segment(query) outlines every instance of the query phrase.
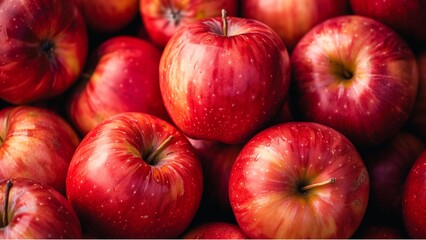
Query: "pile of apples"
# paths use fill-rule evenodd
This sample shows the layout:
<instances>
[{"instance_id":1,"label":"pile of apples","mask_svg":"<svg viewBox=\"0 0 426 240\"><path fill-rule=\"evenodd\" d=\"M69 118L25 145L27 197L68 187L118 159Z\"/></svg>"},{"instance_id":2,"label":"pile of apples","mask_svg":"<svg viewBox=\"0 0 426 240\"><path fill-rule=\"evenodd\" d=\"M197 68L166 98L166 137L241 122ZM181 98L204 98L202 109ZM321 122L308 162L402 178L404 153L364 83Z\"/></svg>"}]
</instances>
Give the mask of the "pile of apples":
<instances>
[{"instance_id":1,"label":"pile of apples","mask_svg":"<svg viewBox=\"0 0 426 240\"><path fill-rule=\"evenodd\" d=\"M426 238L426 47L426 1L420 0L229 0L20 0L2 0L0 4L0 238Z\"/></svg>"}]
</instances>

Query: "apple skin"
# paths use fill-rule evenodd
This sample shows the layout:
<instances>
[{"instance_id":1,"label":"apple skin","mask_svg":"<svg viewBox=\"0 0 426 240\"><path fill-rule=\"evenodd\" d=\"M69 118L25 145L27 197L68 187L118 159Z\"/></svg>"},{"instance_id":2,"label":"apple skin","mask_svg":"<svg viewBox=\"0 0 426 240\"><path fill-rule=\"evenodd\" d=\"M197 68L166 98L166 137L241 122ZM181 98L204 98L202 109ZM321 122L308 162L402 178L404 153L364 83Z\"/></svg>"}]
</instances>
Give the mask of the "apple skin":
<instances>
[{"instance_id":1,"label":"apple skin","mask_svg":"<svg viewBox=\"0 0 426 240\"><path fill-rule=\"evenodd\" d=\"M426 187L426 152L423 152L418 158L415 162L411 169L406 179L402 199L402 214L404 226L408 234L412 238L426 238L426 193L424 190Z\"/></svg>"},{"instance_id":2,"label":"apple skin","mask_svg":"<svg viewBox=\"0 0 426 240\"><path fill-rule=\"evenodd\" d=\"M402 211L402 196L405 180L413 164L425 149L425 144L418 138L409 132L401 131L393 138L384 144L378 147L362 153L363 158L366 163L370 178L370 193L369 208L379 216L383 216L389 219L400 219Z\"/></svg>"},{"instance_id":3,"label":"apple skin","mask_svg":"<svg viewBox=\"0 0 426 240\"><path fill-rule=\"evenodd\" d=\"M191 145L185 136L170 124L156 117L143 113L127 112L118 114L106 119L88 133L83 139L75 153L69 167L66 184L67 195L70 202L88 232L97 237L106 238L175 238L181 235L189 225L198 208L203 190L203 178L201 165L195 154ZM174 137L148 164L149 156L170 136Z\"/></svg>"},{"instance_id":4,"label":"apple skin","mask_svg":"<svg viewBox=\"0 0 426 240\"><path fill-rule=\"evenodd\" d=\"M242 12L244 17L249 18L256 19L265 23L275 30L282 39L290 52L292 51L299 40L314 26L327 19L341 15L349 14L349 5L347 0L284 0L244 0L242 3Z\"/></svg>"},{"instance_id":5,"label":"apple skin","mask_svg":"<svg viewBox=\"0 0 426 240\"><path fill-rule=\"evenodd\" d=\"M232 168L229 183L230 202L238 224L245 234L250 238L350 238L361 223L367 207L369 194L369 179L367 170L361 157L357 150L345 136L329 127L311 122L291 122L273 126L258 133L243 147ZM304 186L329 180L334 177L336 182L303 191L300 189Z\"/></svg>"},{"instance_id":6,"label":"apple skin","mask_svg":"<svg viewBox=\"0 0 426 240\"><path fill-rule=\"evenodd\" d=\"M426 113L425 115L426 109L426 49L418 52L417 56L417 60L419 71L419 80L418 91L416 97L416 99L407 124L408 129L418 136L423 140L426 140Z\"/></svg>"},{"instance_id":7,"label":"apple skin","mask_svg":"<svg viewBox=\"0 0 426 240\"><path fill-rule=\"evenodd\" d=\"M113 33L119 31L125 27L137 16L138 12L138 8L139 0L124 0L116 1L94 0L73 0L74 2L81 12L89 29L96 32L105 33Z\"/></svg>"},{"instance_id":8,"label":"apple skin","mask_svg":"<svg viewBox=\"0 0 426 240\"><path fill-rule=\"evenodd\" d=\"M170 40L164 50L160 63L160 88L166 108L171 118L178 128L191 138L223 142L230 144L235 144L244 142L266 125L283 105L290 83L290 67L289 56L285 46L277 34L270 28L264 24L255 20L231 17L227 17L229 35L225 36L222 27L222 18L211 18L198 21L180 28Z\"/></svg>"},{"instance_id":9,"label":"apple skin","mask_svg":"<svg viewBox=\"0 0 426 240\"><path fill-rule=\"evenodd\" d=\"M8 200L9 204L8 212L9 222L6 226L1 219L0 236L1 239L44 239L51 238L56 239L69 238L76 239L82 237L82 232L79 220L66 198L54 189L47 185L25 178L10 179L13 185L10 189ZM5 202L5 197L6 187L8 179L0 179L0 205L4 206ZM4 207L0 208L0 216L4 217Z\"/></svg>"},{"instance_id":10,"label":"apple skin","mask_svg":"<svg viewBox=\"0 0 426 240\"><path fill-rule=\"evenodd\" d=\"M65 181L69 164L76 149L80 142L79 136L71 126L64 118L52 111L38 107L24 106L11 106L0 110L0 179L24 177L49 185L65 195Z\"/></svg>"},{"instance_id":11,"label":"apple skin","mask_svg":"<svg viewBox=\"0 0 426 240\"><path fill-rule=\"evenodd\" d=\"M188 232L183 235L181 239L248 239L245 235L241 230L238 225L232 223L224 222L209 222L194 227L188 230Z\"/></svg>"},{"instance_id":12,"label":"apple skin","mask_svg":"<svg viewBox=\"0 0 426 240\"><path fill-rule=\"evenodd\" d=\"M34 0L15 1L11 0L3 0L0 5L1 12L0 17L0 55L2 57L0 63L0 98L15 104L24 104L40 100L45 100L61 94L71 86L77 79L85 63L88 49L88 37L84 21L79 11L68 1Z\"/></svg>"},{"instance_id":13,"label":"apple skin","mask_svg":"<svg viewBox=\"0 0 426 240\"><path fill-rule=\"evenodd\" d=\"M415 57L411 49L402 38L392 30L381 23L369 18L353 15L332 18L316 26L301 39L291 56L293 79L292 99L293 103L292 111L298 121L313 121L332 127L347 136L356 146L360 148L377 146L395 135L406 122L414 104L418 87L418 69Z\"/></svg>"},{"instance_id":14,"label":"apple skin","mask_svg":"<svg viewBox=\"0 0 426 240\"><path fill-rule=\"evenodd\" d=\"M424 27L426 24L426 2L423 0L404 0L402 5L400 0L350 0L351 7L354 14L360 15L372 18L392 28L401 35L409 42L415 44L422 44L426 43L426 28Z\"/></svg>"},{"instance_id":15,"label":"apple skin","mask_svg":"<svg viewBox=\"0 0 426 240\"><path fill-rule=\"evenodd\" d=\"M140 0L140 5L139 9L142 19L142 21L151 40L157 45L162 48L165 46L172 36L178 29L187 24L199 20L212 17L217 17L221 15L221 10L225 8L229 16L236 16L237 12L237 0L190 0L186 1L176 0L171 0L167 1L163 0Z\"/></svg>"},{"instance_id":16,"label":"apple skin","mask_svg":"<svg viewBox=\"0 0 426 240\"><path fill-rule=\"evenodd\" d=\"M166 120L169 120L162 98L159 85L159 74L158 70L161 54L161 52L148 42L135 37L125 36L118 36L107 39L96 51L92 63L94 70L89 67L86 79L81 79L80 83L74 90L69 100L68 113L70 117L81 133L86 134L101 121L113 115L123 112L141 112L148 113Z\"/></svg>"}]
</instances>

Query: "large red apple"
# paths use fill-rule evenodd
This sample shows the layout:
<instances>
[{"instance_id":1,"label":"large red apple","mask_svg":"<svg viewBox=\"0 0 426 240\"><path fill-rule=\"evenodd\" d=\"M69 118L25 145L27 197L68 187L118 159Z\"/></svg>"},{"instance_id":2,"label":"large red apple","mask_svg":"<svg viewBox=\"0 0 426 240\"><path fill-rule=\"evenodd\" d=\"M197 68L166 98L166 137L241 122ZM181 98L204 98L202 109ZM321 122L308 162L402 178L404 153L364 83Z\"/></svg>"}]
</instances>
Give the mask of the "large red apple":
<instances>
[{"instance_id":1,"label":"large red apple","mask_svg":"<svg viewBox=\"0 0 426 240\"><path fill-rule=\"evenodd\" d=\"M80 10L82 14L89 29L97 32L106 33L116 32L122 29L126 26L137 16L139 0L74 0L75 3Z\"/></svg>"},{"instance_id":2,"label":"large red apple","mask_svg":"<svg viewBox=\"0 0 426 240\"><path fill-rule=\"evenodd\" d=\"M242 11L244 17L256 19L265 23L275 30L285 43L290 51L294 48L298 41L312 28L316 25L325 20L340 15L349 14L349 5L347 0L283 0L244 0L242 3L243 10Z\"/></svg>"},{"instance_id":3,"label":"large red apple","mask_svg":"<svg viewBox=\"0 0 426 240\"><path fill-rule=\"evenodd\" d=\"M422 44L426 43L426 28L424 27L426 24L426 1L422 0L405 0L402 2L399 0L350 0L350 4L354 14L360 15L372 18L377 20L392 28L404 37L408 41L411 43L418 43Z\"/></svg>"},{"instance_id":4,"label":"large red apple","mask_svg":"<svg viewBox=\"0 0 426 240\"><path fill-rule=\"evenodd\" d=\"M408 175L405 182L403 195L402 198L402 215L405 228L407 232L411 238L426 238L426 191L423 190L426 188L426 152L423 152L415 162Z\"/></svg>"},{"instance_id":5,"label":"large red apple","mask_svg":"<svg viewBox=\"0 0 426 240\"><path fill-rule=\"evenodd\" d=\"M84 226L96 237L109 238L176 238L185 231L191 222L198 208L202 194L203 182L202 169L191 145L185 136L169 123L148 114L127 112L115 115L103 121L88 133L82 141L75 153L70 164L66 184L68 198Z\"/></svg>"},{"instance_id":6,"label":"large red apple","mask_svg":"<svg viewBox=\"0 0 426 240\"><path fill-rule=\"evenodd\" d=\"M12 103L21 104L49 98L61 94L73 84L79 75L85 63L88 46L87 33L84 21L78 10L68 1L36 0L25 0L21 1L5 0L0 2L0 57L0 98Z\"/></svg>"},{"instance_id":7,"label":"large red apple","mask_svg":"<svg viewBox=\"0 0 426 240\"><path fill-rule=\"evenodd\" d=\"M366 211L369 193L369 176L363 161L356 148L345 136L331 128L319 124L307 122L293 122L276 125L260 132L256 135L243 147L232 168L229 183L230 202L239 225L245 234L250 238L348 238L352 236L360 224Z\"/></svg>"},{"instance_id":8,"label":"large red apple","mask_svg":"<svg viewBox=\"0 0 426 240\"><path fill-rule=\"evenodd\" d=\"M0 180L0 239L54 239L71 238L76 239L82 237L82 232L79 220L66 198L54 189L48 186L29 179L19 178L15 179L4 179Z\"/></svg>"},{"instance_id":9,"label":"large red apple","mask_svg":"<svg viewBox=\"0 0 426 240\"><path fill-rule=\"evenodd\" d=\"M192 23L180 28L169 42L164 50L160 63L160 88L167 111L174 122L187 136L196 139L202 139L225 142L230 144L243 142L264 127L281 107L286 96L290 81L290 65L288 53L285 46L277 34L265 24L255 20L223 16L222 18L211 18Z\"/></svg>"},{"instance_id":10,"label":"large red apple","mask_svg":"<svg viewBox=\"0 0 426 240\"><path fill-rule=\"evenodd\" d=\"M182 237L182 239L248 239L245 235L241 230L238 225L232 223L224 222L208 222L203 224L202 224L189 229Z\"/></svg>"},{"instance_id":11,"label":"large red apple","mask_svg":"<svg viewBox=\"0 0 426 240\"><path fill-rule=\"evenodd\" d=\"M150 38L155 44L161 47L165 46L175 32L181 27L189 23L206 18L220 16L222 8L226 10L230 15L235 16L237 13L237 0L167 0L169 1L161 0L140 0L140 11L143 23Z\"/></svg>"},{"instance_id":12,"label":"large red apple","mask_svg":"<svg viewBox=\"0 0 426 240\"><path fill-rule=\"evenodd\" d=\"M292 90L293 112L298 120L317 122L332 127L347 136L358 147L375 146L387 140L398 132L406 121L413 107L418 87L418 71L415 57L411 49L401 37L392 30L381 23L369 18L352 15L332 18L318 25L306 34L300 41L291 56L294 85Z\"/></svg>"},{"instance_id":13,"label":"large red apple","mask_svg":"<svg viewBox=\"0 0 426 240\"><path fill-rule=\"evenodd\" d=\"M384 144L380 146L362 154L368 170L370 178L370 198L369 203L371 211L378 215L390 219L400 221L402 209L402 194L405 181L408 174L412 166L421 153L425 150L425 145L422 141L412 134L407 132L399 132L397 135Z\"/></svg>"},{"instance_id":14,"label":"large red apple","mask_svg":"<svg viewBox=\"0 0 426 240\"><path fill-rule=\"evenodd\" d=\"M123 112L142 112L154 115L164 119L169 119L161 96L159 84L159 75L158 71L161 52L148 42L134 37L126 36L118 36L109 39L100 46L95 53L94 60L90 63L94 65L93 69L88 69L87 75L84 75L80 84L74 91L71 97L68 111L71 118L80 131L85 134L107 117Z\"/></svg>"},{"instance_id":15,"label":"large red apple","mask_svg":"<svg viewBox=\"0 0 426 240\"><path fill-rule=\"evenodd\" d=\"M0 179L24 177L33 179L39 182L50 185L63 194L65 194L65 181L69 163L80 141L78 136L69 123L64 120L61 116L49 110L36 107L24 106L12 106L7 108L0 110Z\"/></svg>"}]
</instances>

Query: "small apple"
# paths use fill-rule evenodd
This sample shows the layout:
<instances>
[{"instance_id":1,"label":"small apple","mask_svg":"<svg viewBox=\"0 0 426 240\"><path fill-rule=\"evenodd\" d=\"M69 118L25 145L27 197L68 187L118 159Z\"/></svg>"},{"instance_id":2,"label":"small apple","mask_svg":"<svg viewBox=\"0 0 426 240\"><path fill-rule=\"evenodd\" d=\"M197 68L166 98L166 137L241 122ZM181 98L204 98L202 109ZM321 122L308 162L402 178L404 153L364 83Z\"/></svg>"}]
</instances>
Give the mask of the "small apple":
<instances>
[{"instance_id":1,"label":"small apple","mask_svg":"<svg viewBox=\"0 0 426 240\"><path fill-rule=\"evenodd\" d=\"M50 185L58 191L65 195L65 181L69 164L76 149L80 142L80 140L77 134L68 122L59 115L49 110L37 107L25 106L11 106L0 110L0 179L5 179L22 177L29 178L42 183Z\"/></svg>"},{"instance_id":2,"label":"small apple","mask_svg":"<svg viewBox=\"0 0 426 240\"><path fill-rule=\"evenodd\" d=\"M183 235L181 239L248 239L245 235L241 230L238 225L232 223L224 222L209 222L194 227L188 230L188 232Z\"/></svg>"},{"instance_id":3,"label":"small apple","mask_svg":"<svg viewBox=\"0 0 426 240\"><path fill-rule=\"evenodd\" d=\"M138 8L139 0L107 0L109 1L101 0L73 0L81 12L89 29L96 32L105 33L111 33L116 32L122 29L126 26L137 16L138 12Z\"/></svg>"},{"instance_id":4,"label":"small apple","mask_svg":"<svg viewBox=\"0 0 426 240\"><path fill-rule=\"evenodd\" d=\"M70 238L76 239L82 237L82 232L79 220L66 198L54 189L49 186L29 179L20 178L14 179L0 179L0 239L44 239L51 238L55 239Z\"/></svg>"},{"instance_id":5,"label":"small apple","mask_svg":"<svg viewBox=\"0 0 426 240\"><path fill-rule=\"evenodd\" d=\"M379 21L384 24L390 27L400 34L409 42L415 44L422 44L426 43L426 28L424 27L426 24L426 1L422 0L404 0L402 5L400 0L350 0L350 4L354 14L369 17Z\"/></svg>"},{"instance_id":6,"label":"small apple","mask_svg":"<svg viewBox=\"0 0 426 240\"><path fill-rule=\"evenodd\" d=\"M359 148L377 146L392 137L402 128L411 112L415 100L418 87L418 70L416 60L412 50L402 38L391 29L379 22L369 18L352 15L331 18L313 28L299 42L291 56L293 79L292 89L293 113L298 121L313 121L332 127L345 135Z\"/></svg>"},{"instance_id":7,"label":"small apple","mask_svg":"<svg viewBox=\"0 0 426 240\"><path fill-rule=\"evenodd\" d=\"M232 168L229 183L230 202L238 224L244 233L250 238L348 238L352 236L362 221L367 208L369 193L369 178L367 170L361 157L354 145L342 134L331 128L313 122L290 122L276 125L259 132L245 145L239 154Z\"/></svg>"},{"instance_id":8,"label":"small apple","mask_svg":"<svg viewBox=\"0 0 426 240\"><path fill-rule=\"evenodd\" d=\"M162 48L165 46L175 32L181 27L189 23L206 18L220 16L222 8L226 10L230 15L235 16L237 13L237 0L170 0L166 1L162 0L140 0L140 13L147 32L153 42Z\"/></svg>"},{"instance_id":9,"label":"small apple","mask_svg":"<svg viewBox=\"0 0 426 240\"><path fill-rule=\"evenodd\" d=\"M202 193L203 185L202 167L194 152L194 150L186 137L172 125L154 116L142 113L132 112L125 112L111 117L104 120L89 132L82 140L73 157L69 167L66 184L67 196L85 228L96 237L107 238L177 238L187 229L198 209Z\"/></svg>"},{"instance_id":10,"label":"small apple","mask_svg":"<svg viewBox=\"0 0 426 240\"><path fill-rule=\"evenodd\" d=\"M110 38L100 45L95 54L92 64L94 69L88 69L89 72L85 75L79 85L74 89L70 97L68 111L70 117L81 133L86 134L101 121L110 116L123 112L142 112L154 115L163 119L168 119L168 115L164 105L160 91L159 82L159 73L158 71L161 52L148 42L131 36L117 36Z\"/></svg>"},{"instance_id":11,"label":"small apple","mask_svg":"<svg viewBox=\"0 0 426 240\"><path fill-rule=\"evenodd\" d=\"M160 90L169 115L178 128L184 132L190 138L224 142L230 144L243 143L267 124L283 105L290 83L290 65L288 53L284 44L277 34L270 28L261 22L254 20L226 16L224 10L222 18L209 18L185 25L176 32L165 47L160 63Z\"/></svg>"},{"instance_id":12,"label":"small apple","mask_svg":"<svg viewBox=\"0 0 426 240\"><path fill-rule=\"evenodd\" d=\"M313 27L323 21L340 15L349 14L349 5L347 0L284 0L244 0L242 3L244 17L256 19L263 22L268 25L277 32L284 42L289 50L292 51L300 39Z\"/></svg>"},{"instance_id":13,"label":"small apple","mask_svg":"<svg viewBox=\"0 0 426 240\"><path fill-rule=\"evenodd\" d=\"M402 199L402 212L403 222L406 230L408 234L411 238L426 238L426 191L423 190L426 188L426 150L418 157L411 169L406 179Z\"/></svg>"},{"instance_id":14,"label":"small apple","mask_svg":"<svg viewBox=\"0 0 426 240\"><path fill-rule=\"evenodd\" d=\"M84 21L77 8L69 1L35 0L24 0L20 1L10 0L2 0L0 4L0 81L0 98L13 104L23 104L41 100L45 100L64 93L77 79L85 63L88 47L87 33Z\"/></svg>"}]
</instances>

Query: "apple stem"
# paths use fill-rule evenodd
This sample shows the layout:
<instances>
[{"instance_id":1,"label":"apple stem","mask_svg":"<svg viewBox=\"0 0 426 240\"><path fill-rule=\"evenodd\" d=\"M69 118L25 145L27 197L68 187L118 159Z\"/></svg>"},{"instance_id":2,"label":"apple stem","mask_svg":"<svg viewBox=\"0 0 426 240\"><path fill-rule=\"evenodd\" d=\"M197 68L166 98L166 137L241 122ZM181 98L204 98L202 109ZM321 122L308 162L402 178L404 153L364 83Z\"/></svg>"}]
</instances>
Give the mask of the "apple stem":
<instances>
[{"instance_id":1,"label":"apple stem","mask_svg":"<svg viewBox=\"0 0 426 240\"><path fill-rule=\"evenodd\" d=\"M228 28L227 13L225 9L223 9L221 10L222 16L223 26L223 30L224 36L228 37Z\"/></svg>"},{"instance_id":2,"label":"apple stem","mask_svg":"<svg viewBox=\"0 0 426 240\"><path fill-rule=\"evenodd\" d=\"M315 183L305 186L300 189L303 191L307 191L313 188L319 187L322 186L329 184L334 183L336 182L336 178L331 178L322 182L316 183Z\"/></svg>"},{"instance_id":3,"label":"apple stem","mask_svg":"<svg viewBox=\"0 0 426 240\"><path fill-rule=\"evenodd\" d=\"M7 226L9 224L8 213L9 203L9 199L10 191L13 185L11 180L7 180L6 184L6 188L4 202L5 200L4 206L3 223L3 227Z\"/></svg>"},{"instance_id":4,"label":"apple stem","mask_svg":"<svg viewBox=\"0 0 426 240\"><path fill-rule=\"evenodd\" d=\"M163 150L166 145L173 139L173 135L171 135L166 139L159 145L157 149L156 149L148 156L147 160L146 160L148 164L155 164L154 160L159 153L159 152Z\"/></svg>"}]
</instances>

